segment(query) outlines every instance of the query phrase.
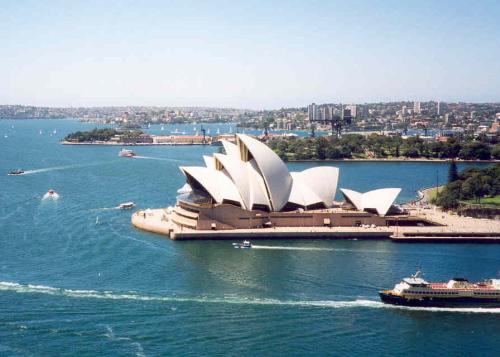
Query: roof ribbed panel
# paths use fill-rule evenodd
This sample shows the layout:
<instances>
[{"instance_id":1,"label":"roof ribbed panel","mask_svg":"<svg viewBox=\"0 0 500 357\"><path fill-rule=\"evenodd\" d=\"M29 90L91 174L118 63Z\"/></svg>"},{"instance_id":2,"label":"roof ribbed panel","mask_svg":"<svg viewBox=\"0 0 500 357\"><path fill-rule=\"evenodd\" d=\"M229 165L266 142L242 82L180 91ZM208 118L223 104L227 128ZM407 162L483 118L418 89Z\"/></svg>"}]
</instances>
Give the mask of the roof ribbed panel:
<instances>
[{"instance_id":1,"label":"roof ribbed panel","mask_svg":"<svg viewBox=\"0 0 500 357\"><path fill-rule=\"evenodd\" d=\"M292 178L284 162L268 147L266 145L255 139L243 134L237 134L238 139L242 142L255 161L256 164L266 186L266 190L270 200L272 210L277 211L281 210L287 204L292 188Z\"/></svg>"}]
</instances>

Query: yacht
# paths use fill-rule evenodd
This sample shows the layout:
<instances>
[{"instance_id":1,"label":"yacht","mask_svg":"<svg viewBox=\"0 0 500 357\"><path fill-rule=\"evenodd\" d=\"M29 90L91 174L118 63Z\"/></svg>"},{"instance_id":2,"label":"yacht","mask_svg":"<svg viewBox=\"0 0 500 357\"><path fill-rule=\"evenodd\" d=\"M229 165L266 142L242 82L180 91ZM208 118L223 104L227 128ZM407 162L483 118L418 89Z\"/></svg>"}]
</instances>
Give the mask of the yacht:
<instances>
[{"instance_id":1,"label":"yacht","mask_svg":"<svg viewBox=\"0 0 500 357\"><path fill-rule=\"evenodd\" d=\"M428 307L477 307L500 308L500 279L490 279L475 283L471 282L464 278L454 278L446 282L429 282L420 277L420 272L418 271L409 278L405 278L391 290L383 290L379 292L380 298L384 303L396 305Z\"/></svg>"}]
</instances>

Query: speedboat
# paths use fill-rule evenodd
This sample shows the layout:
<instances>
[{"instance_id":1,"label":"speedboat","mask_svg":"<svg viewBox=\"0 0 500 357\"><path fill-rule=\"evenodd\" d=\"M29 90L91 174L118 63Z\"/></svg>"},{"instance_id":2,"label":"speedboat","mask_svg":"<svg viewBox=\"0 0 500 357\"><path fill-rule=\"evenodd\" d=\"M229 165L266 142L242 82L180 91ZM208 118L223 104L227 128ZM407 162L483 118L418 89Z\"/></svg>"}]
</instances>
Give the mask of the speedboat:
<instances>
[{"instance_id":1,"label":"speedboat","mask_svg":"<svg viewBox=\"0 0 500 357\"><path fill-rule=\"evenodd\" d=\"M133 202L127 202L119 204L117 208L122 209L133 209L131 208L135 207L135 203Z\"/></svg>"},{"instance_id":2,"label":"speedboat","mask_svg":"<svg viewBox=\"0 0 500 357\"><path fill-rule=\"evenodd\" d=\"M122 148L119 153L118 156L121 157L133 157L137 155L131 150L126 149Z\"/></svg>"},{"instance_id":3,"label":"speedboat","mask_svg":"<svg viewBox=\"0 0 500 357\"><path fill-rule=\"evenodd\" d=\"M16 170L9 172L8 175L11 176L21 175L25 173L25 171L21 169L16 169Z\"/></svg>"},{"instance_id":4,"label":"speedboat","mask_svg":"<svg viewBox=\"0 0 500 357\"><path fill-rule=\"evenodd\" d=\"M239 248L243 249L252 248L252 245L250 241L244 240L243 243L233 243L233 245L235 248Z\"/></svg>"},{"instance_id":5,"label":"speedboat","mask_svg":"<svg viewBox=\"0 0 500 357\"><path fill-rule=\"evenodd\" d=\"M388 304L408 306L431 307L477 307L500 308L500 279L491 279L480 282L473 283L463 278L454 278L446 282L429 282L419 277L420 271L408 278L405 278L391 290L384 290L379 292L380 297L383 302Z\"/></svg>"},{"instance_id":6,"label":"speedboat","mask_svg":"<svg viewBox=\"0 0 500 357\"><path fill-rule=\"evenodd\" d=\"M52 189L50 189L47 191L48 192L44 194L43 199L55 199L59 198L59 194Z\"/></svg>"}]
</instances>

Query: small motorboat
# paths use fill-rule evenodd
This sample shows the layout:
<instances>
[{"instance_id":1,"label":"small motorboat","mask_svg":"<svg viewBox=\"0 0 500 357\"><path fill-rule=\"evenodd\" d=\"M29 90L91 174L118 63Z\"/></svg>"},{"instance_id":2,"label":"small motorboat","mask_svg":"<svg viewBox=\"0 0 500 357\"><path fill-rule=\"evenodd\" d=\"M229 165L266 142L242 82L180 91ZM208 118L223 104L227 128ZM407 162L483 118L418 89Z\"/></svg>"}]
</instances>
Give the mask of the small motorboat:
<instances>
[{"instance_id":1,"label":"small motorboat","mask_svg":"<svg viewBox=\"0 0 500 357\"><path fill-rule=\"evenodd\" d=\"M55 199L59 198L59 194L52 189L50 189L47 191L48 192L44 194L43 199Z\"/></svg>"},{"instance_id":2,"label":"small motorboat","mask_svg":"<svg viewBox=\"0 0 500 357\"><path fill-rule=\"evenodd\" d=\"M235 248L239 248L243 249L252 248L252 245L250 241L244 240L243 243L233 243L233 245Z\"/></svg>"},{"instance_id":3,"label":"small motorboat","mask_svg":"<svg viewBox=\"0 0 500 357\"><path fill-rule=\"evenodd\" d=\"M21 175L25 173L25 171L21 169L17 169L17 170L12 171L7 174L10 176L12 176Z\"/></svg>"},{"instance_id":4,"label":"small motorboat","mask_svg":"<svg viewBox=\"0 0 500 357\"><path fill-rule=\"evenodd\" d=\"M135 207L135 203L133 202L127 202L119 204L117 208L120 209L133 209L131 208Z\"/></svg>"},{"instance_id":5,"label":"small motorboat","mask_svg":"<svg viewBox=\"0 0 500 357\"><path fill-rule=\"evenodd\" d=\"M119 153L118 156L121 157L133 157L137 155L131 150L126 149L122 148Z\"/></svg>"}]
</instances>

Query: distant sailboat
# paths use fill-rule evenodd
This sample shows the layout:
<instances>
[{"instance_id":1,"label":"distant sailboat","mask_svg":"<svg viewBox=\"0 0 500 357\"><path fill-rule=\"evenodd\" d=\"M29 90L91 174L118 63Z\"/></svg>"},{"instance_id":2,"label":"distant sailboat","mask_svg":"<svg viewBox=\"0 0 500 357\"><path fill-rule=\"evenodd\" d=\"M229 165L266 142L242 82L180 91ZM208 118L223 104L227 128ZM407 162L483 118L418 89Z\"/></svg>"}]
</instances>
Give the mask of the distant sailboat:
<instances>
[{"instance_id":1,"label":"distant sailboat","mask_svg":"<svg viewBox=\"0 0 500 357\"><path fill-rule=\"evenodd\" d=\"M42 130L40 130L39 133L39 135L42 135Z\"/></svg>"},{"instance_id":2,"label":"distant sailboat","mask_svg":"<svg viewBox=\"0 0 500 357\"><path fill-rule=\"evenodd\" d=\"M53 131L53 134L57 134L57 130L55 128Z\"/></svg>"},{"instance_id":3,"label":"distant sailboat","mask_svg":"<svg viewBox=\"0 0 500 357\"><path fill-rule=\"evenodd\" d=\"M205 133L210 134L210 129L207 129L207 132Z\"/></svg>"},{"instance_id":4,"label":"distant sailboat","mask_svg":"<svg viewBox=\"0 0 500 357\"><path fill-rule=\"evenodd\" d=\"M164 130L164 126L162 124L161 128L162 132Z\"/></svg>"},{"instance_id":5,"label":"distant sailboat","mask_svg":"<svg viewBox=\"0 0 500 357\"><path fill-rule=\"evenodd\" d=\"M217 128L217 132L215 133L220 134L220 128Z\"/></svg>"}]
</instances>

